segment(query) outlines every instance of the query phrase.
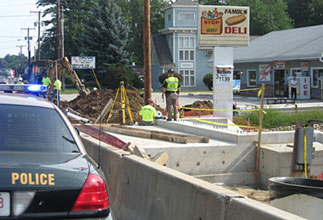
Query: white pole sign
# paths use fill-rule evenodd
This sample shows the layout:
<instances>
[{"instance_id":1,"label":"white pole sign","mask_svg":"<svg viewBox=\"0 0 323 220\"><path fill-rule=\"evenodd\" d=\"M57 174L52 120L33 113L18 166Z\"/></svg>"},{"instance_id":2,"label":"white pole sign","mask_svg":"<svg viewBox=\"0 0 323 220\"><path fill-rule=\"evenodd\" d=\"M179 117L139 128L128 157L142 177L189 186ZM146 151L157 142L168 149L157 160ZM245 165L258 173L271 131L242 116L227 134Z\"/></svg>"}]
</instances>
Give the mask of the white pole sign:
<instances>
[{"instance_id":1,"label":"white pole sign","mask_svg":"<svg viewBox=\"0 0 323 220\"><path fill-rule=\"evenodd\" d=\"M213 106L215 110L213 115L215 116L227 118L231 120L233 119L233 112L231 111L233 107L233 47L214 47L214 57L213 80Z\"/></svg>"}]
</instances>

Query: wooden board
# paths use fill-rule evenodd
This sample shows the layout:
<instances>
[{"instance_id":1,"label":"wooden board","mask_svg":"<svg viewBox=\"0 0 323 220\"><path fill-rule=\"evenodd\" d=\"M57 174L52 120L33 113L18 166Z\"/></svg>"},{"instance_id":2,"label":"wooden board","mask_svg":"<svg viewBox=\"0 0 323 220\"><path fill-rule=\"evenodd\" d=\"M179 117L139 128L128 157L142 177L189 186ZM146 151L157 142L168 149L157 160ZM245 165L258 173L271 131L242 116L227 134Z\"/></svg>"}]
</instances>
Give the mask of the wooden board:
<instances>
[{"instance_id":1,"label":"wooden board","mask_svg":"<svg viewBox=\"0 0 323 220\"><path fill-rule=\"evenodd\" d=\"M172 142L179 143L187 144L188 143L209 143L209 138L205 137L196 136L190 135L179 134L167 132L158 131L154 131L137 128L124 126L120 125L101 125L102 129L105 131L107 131L137 137L150 139L154 139ZM91 125L93 126L97 128L98 128L99 125Z\"/></svg>"}]
</instances>

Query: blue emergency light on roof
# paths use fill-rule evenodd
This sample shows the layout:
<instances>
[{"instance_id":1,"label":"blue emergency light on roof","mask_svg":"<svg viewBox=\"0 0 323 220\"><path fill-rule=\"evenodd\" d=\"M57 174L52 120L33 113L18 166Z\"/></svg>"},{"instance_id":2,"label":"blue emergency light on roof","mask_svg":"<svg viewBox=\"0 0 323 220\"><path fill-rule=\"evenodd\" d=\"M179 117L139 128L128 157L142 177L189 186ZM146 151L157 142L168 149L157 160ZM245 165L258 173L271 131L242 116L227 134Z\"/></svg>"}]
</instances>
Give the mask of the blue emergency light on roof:
<instances>
[{"instance_id":1,"label":"blue emergency light on roof","mask_svg":"<svg viewBox=\"0 0 323 220\"><path fill-rule=\"evenodd\" d=\"M42 85L34 84L30 85L28 85L27 90L30 92L41 92L42 90Z\"/></svg>"}]
</instances>

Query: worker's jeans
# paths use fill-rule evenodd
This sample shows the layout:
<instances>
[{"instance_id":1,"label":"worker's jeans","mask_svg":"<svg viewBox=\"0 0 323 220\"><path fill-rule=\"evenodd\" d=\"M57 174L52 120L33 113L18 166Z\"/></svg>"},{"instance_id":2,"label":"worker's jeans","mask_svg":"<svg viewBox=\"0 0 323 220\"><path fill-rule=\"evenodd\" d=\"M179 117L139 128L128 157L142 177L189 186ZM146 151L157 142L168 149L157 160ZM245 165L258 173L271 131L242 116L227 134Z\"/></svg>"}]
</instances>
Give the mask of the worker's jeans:
<instances>
[{"instance_id":1,"label":"worker's jeans","mask_svg":"<svg viewBox=\"0 0 323 220\"><path fill-rule=\"evenodd\" d=\"M60 91L58 91L54 89L52 93L50 101L53 102L57 95L57 101L59 104L60 100Z\"/></svg>"},{"instance_id":2,"label":"worker's jeans","mask_svg":"<svg viewBox=\"0 0 323 220\"><path fill-rule=\"evenodd\" d=\"M150 126L154 125L154 122L152 121L148 122L150 121L140 121L139 124L141 126Z\"/></svg>"},{"instance_id":3,"label":"worker's jeans","mask_svg":"<svg viewBox=\"0 0 323 220\"><path fill-rule=\"evenodd\" d=\"M166 96L166 103L168 115L168 120L171 120L172 118L172 106L174 111L173 117L175 121L176 119L177 121L177 94L174 92L171 93Z\"/></svg>"}]
</instances>

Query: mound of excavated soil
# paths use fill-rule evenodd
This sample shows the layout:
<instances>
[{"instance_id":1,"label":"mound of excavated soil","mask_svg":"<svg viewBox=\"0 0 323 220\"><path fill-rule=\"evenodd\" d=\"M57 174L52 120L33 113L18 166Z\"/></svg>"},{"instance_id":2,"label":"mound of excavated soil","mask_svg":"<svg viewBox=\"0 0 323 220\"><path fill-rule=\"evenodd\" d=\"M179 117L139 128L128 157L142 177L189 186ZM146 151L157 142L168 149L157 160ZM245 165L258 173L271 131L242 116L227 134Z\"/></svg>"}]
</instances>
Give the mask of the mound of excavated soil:
<instances>
[{"instance_id":1,"label":"mound of excavated soil","mask_svg":"<svg viewBox=\"0 0 323 220\"><path fill-rule=\"evenodd\" d=\"M116 94L117 90L103 89L101 94L97 91L93 91L88 95L84 97L79 96L75 99L69 102L61 102L61 106L63 109L68 107L79 113L83 117L88 119L91 121L95 121L109 100L110 99L114 99ZM125 90L128 96L129 104L134 121L137 121L138 115L141 108L144 104L144 100L141 93L134 89L130 88ZM112 115L108 123L122 123L121 96L120 91L115 104L114 104ZM130 122L127 109L126 110L126 123ZM108 116L106 116L106 120Z\"/></svg>"},{"instance_id":2,"label":"mound of excavated soil","mask_svg":"<svg viewBox=\"0 0 323 220\"><path fill-rule=\"evenodd\" d=\"M192 104L190 105L186 105L184 106L190 108L203 109L213 109L213 103L209 100L205 101L196 101ZM186 117L193 116L210 115L214 112L210 111L201 110L196 110L186 109L184 107L184 116L188 116Z\"/></svg>"}]
</instances>

